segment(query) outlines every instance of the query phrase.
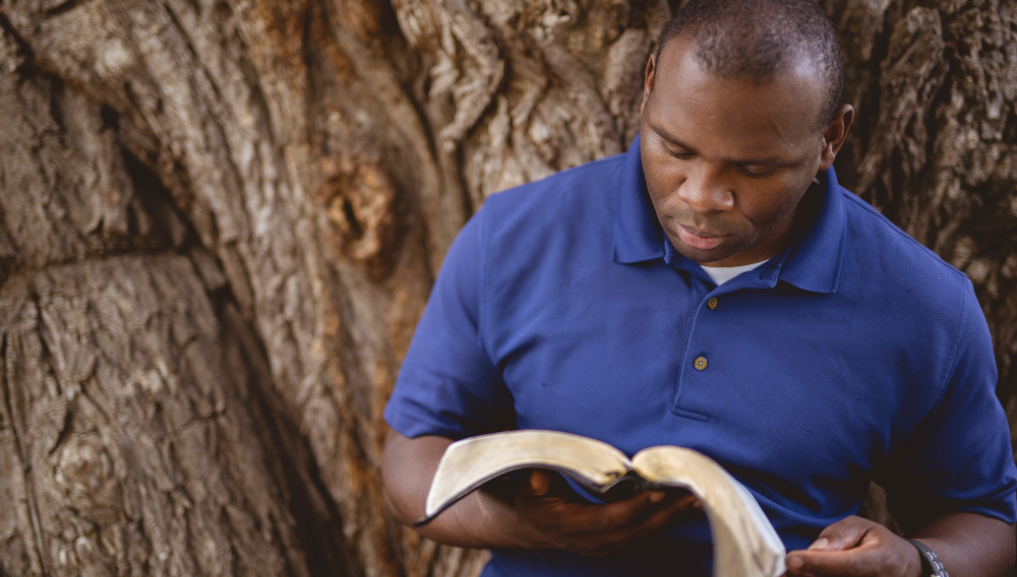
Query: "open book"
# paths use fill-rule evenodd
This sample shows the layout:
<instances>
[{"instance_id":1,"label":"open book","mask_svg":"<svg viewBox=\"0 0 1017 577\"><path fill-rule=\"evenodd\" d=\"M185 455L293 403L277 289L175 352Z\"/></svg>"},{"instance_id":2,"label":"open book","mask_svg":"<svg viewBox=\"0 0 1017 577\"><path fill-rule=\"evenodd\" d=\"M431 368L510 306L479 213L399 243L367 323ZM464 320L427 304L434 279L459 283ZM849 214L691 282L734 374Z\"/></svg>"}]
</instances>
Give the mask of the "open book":
<instances>
[{"instance_id":1,"label":"open book","mask_svg":"<svg viewBox=\"0 0 1017 577\"><path fill-rule=\"evenodd\" d=\"M627 483L637 490L673 487L688 489L698 498L707 514L714 543L714 577L778 577L785 572L785 550L776 532L749 491L713 460L693 450L674 446L650 447L639 452L630 460L619 450L606 443L578 435L552 431L526 430L497 433L464 439L449 446L438 467L426 501L425 516L416 522L418 526L426 523L455 502L487 482L516 470L531 468L551 469L566 475L594 494L603 495Z\"/></svg>"}]
</instances>

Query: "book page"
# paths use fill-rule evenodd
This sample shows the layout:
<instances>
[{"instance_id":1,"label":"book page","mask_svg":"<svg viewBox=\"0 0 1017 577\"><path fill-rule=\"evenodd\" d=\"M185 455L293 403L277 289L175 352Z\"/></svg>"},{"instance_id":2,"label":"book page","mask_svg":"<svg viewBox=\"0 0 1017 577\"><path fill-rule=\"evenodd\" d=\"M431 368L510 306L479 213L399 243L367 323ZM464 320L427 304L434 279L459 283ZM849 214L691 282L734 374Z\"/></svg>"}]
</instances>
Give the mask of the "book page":
<instances>
[{"instance_id":1,"label":"book page","mask_svg":"<svg viewBox=\"0 0 1017 577\"><path fill-rule=\"evenodd\" d=\"M664 446L645 449L632 458L634 470L652 483L686 488L696 495L702 503L709 519L714 545L714 577L778 577L784 574L786 551L776 532L750 492L713 460L693 450L677 447Z\"/></svg>"},{"instance_id":2,"label":"book page","mask_svg":"<svg viewBox=\"0 0 1017 577\"><path fill-rule=\"evenodd\" d=\"M606 443L578 435L553 431L524 430L498 433L464 439L449 446L438 467L426 501L425 517L417 521L417 525L424 524L457 500L487 482L509 472L526 468L547 468L567 474L595 490L609 487L629 471L631 464L623 453Z\"/></svg>"}]
</instances>

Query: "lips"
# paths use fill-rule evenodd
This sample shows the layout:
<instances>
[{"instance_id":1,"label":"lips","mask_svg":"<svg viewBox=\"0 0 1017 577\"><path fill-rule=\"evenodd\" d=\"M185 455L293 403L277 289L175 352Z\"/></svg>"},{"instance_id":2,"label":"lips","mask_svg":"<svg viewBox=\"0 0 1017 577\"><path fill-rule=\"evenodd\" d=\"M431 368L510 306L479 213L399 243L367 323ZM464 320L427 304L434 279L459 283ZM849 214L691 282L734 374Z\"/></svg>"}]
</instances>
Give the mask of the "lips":
<instances>
[{"instance_id":1,"label":"lips","mask_svg":"<svg viewBox=\"0 0 1017 577\"><path fill-rule=\"evenodd\" d=\"M692 248L703 250L707 250L715 248L721 243L724 235L717 235L709 234L705 232L697 231L678 225L678 231L681 241Z\"/></svg>"}]
</instances>

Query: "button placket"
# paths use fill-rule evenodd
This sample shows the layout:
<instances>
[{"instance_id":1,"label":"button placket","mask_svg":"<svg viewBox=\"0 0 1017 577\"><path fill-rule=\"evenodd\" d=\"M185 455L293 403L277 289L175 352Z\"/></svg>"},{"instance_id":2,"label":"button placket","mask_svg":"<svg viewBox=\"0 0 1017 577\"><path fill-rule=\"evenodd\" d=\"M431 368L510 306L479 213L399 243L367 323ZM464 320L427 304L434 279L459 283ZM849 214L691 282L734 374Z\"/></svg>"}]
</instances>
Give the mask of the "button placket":
<instances>
[{"instance_id":1,"label":"button placket","mask_svg":"<svg viewBox=\"0 0 1017 577\"><path fill-rule=\"evenodd\" d=\"M708 366L708 360L704 355L700 355L694 360L693 365L698 371L704 371ZM719 302L717 297L711 297L707 302L707 306L710 310L714 310L718 307Z\"/></svg>"},{"instance_id":2,"label":"button placket","mask_svg":"<svg viewBox=\"0 0 1017 577\"><path fill-rule=\"evenodd\" d=\"M676 397L672 409L675 415L702 421L708 420L709 416L698 407L694 410L689 404L693 397L701 396L685 388L690 386L697 390L701 387L709 386L709 382L700 379L710 379L709 373L706 373L710 364L709 360L711 343L704 340L713 330L703 331L708 326L700 323L720 322L719 317L716 321L710 320L714 315L719 314L719 295L700 300L693 312L694 317L689 328L689 334L684 355L683 370L680 371ZM734 292L729 289L725 293Z\"/></svg>"}]
</instances>

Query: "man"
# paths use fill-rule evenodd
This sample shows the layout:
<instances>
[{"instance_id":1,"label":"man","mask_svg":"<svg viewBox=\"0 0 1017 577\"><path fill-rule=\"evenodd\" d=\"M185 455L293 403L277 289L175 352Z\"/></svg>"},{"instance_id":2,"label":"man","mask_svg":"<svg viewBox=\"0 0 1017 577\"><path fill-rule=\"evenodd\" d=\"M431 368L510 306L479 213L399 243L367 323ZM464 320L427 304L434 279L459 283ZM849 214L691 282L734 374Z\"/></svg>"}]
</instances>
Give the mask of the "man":
<instances>
[{"instance_id":1,"label":"man","mask_svg":"<svg viewBox=\"0 0 1017 577\"><path fill-rule=\"evenodd\" d=\"M843 72L836 32L812 1L692 1L669 24L647 65L640 136L627 154L595 162L490 198L450 249L385 415L392 429L382 468L390 507L404 523L420 517L430 480L444 450L454 439L512 428L556 429L598 438L632 454L647 446L670 444L693 447L720 462L753 493L789 549L789 575L916 577L933 573L917 547L932 549L953 577L1006 576L1014 562L1017 481L1004 414L994 396L996 374L989 335L969 281L837 184L832 165L853 120L852 107L838 104ZM709 575L711 556L709 526L692 497L651 492L610 504L592 502L547 472L535 471L514 492L476 491L420 531L439 542L494 550L484 575ZM891 509L917 546L855 515L873 478L887 488Z\"/></svg>"}]
</instances>

